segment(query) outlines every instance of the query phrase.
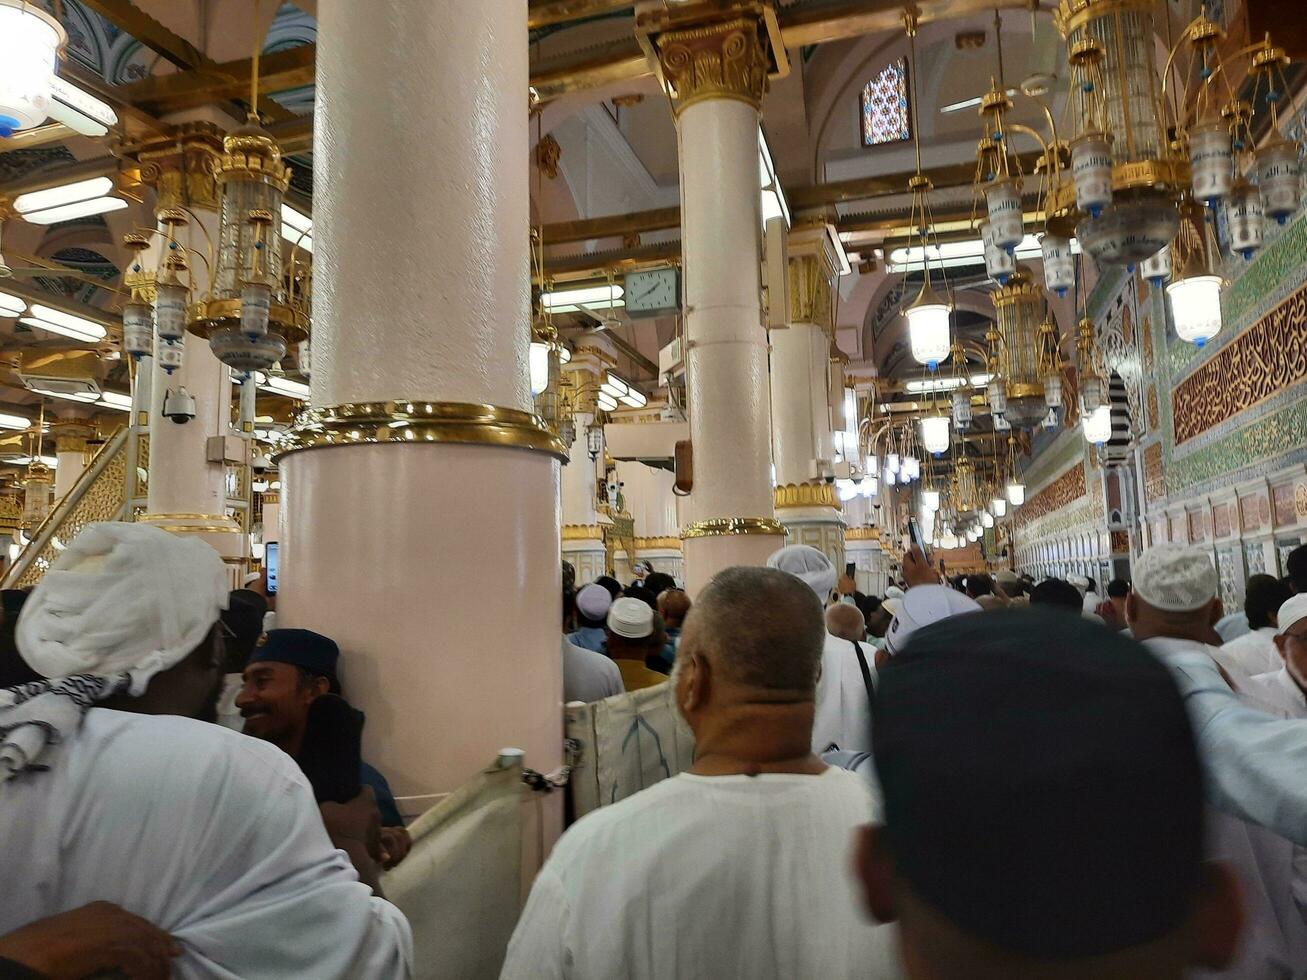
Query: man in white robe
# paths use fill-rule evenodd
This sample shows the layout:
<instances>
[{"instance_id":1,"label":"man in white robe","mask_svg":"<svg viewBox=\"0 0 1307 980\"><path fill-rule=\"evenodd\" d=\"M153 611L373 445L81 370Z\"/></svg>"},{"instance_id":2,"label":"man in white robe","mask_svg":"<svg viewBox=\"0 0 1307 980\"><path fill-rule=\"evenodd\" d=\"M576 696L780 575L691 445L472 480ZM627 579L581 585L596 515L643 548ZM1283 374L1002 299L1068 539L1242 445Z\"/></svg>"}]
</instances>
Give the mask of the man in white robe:
<instances>
[{"instance_id":1,"label":"man in white robe","mask_svg":"<svg viewBox=\"0 0 1307 980\"><path fill-rule=\"evenodd\" d=\"M18 626L19 653L35 671L48 679L0 692L0 934L98 900L112 903L168 932L179 943L172 975L182 978L403 978L411 974L411 937L403 915L360 883L346 855L332 846L307 781L292 760L275 747L193 718L214 718L224 652L217 620L227 598L221 559L209 546L141 525L122 523L87 526L56 561L26 605Z\"/></svg>"},{"instance_id":2,"label":"man in white robe","mask_svg":"<svg viewBox=\"0 0 1307 980\"><path fill-rule=\"evenodd\" d=\"M1249 578L1246 589L1244 615L1250 628L1249 632L1223 643L1212 656L1232 674L1247 677L1278 671L1282 666L1282 658L1276 647L1276 612L1290 597L1289 587L1273 577L1266 575L1255 575Z\"/></svg>"},{"instance_id":3,"label":"man in white robe","mask_svg":"<svg viewBox=\"0 0 1307 980\"><path fill-rule=\"evenodd\" d=\"M814 593L793 577L769 568L732 568L719 573L700 593L687 619L672 679L677 705L697 738L693 769L584 817L562 837L538 877L509 947L502 975L503 980L714 980L746 977L750 980L879 980L899 977L892 929L864 920L852 875L850 845L854 829L877 815L873 793L857 775L825 766L810 751L816 679L825 635L821 606Z\"/></svg>"}]
</instances>

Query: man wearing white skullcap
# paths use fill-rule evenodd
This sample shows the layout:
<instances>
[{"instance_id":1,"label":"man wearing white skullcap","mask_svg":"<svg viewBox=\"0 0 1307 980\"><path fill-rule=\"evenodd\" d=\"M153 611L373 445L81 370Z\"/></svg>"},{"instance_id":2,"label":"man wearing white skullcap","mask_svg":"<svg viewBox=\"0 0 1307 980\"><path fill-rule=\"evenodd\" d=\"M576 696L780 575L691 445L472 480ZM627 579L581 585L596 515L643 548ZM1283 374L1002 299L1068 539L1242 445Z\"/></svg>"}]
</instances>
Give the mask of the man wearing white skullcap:
<instances>
[{"instance_id":1,"label":"man wearing white skullcap","mask_svg":"<svg viewBox=\"0 0 1307 980\"><path fill-rule=\"evenodd\" d=\"M360 883L344 853L332 847L308 783L294 762L276 747L195 719L213 716L225 651L218 617L227 602L223 561L210 546L144 525L117 523L87 525L52 565L25 605L16 630L22 659L47 679L0 691L0 873L6 899L0 903L0 935L99 900L120 906L171 934L178 943L173 971L182 977L321 977L406 976L411 968L411 938L403 915Z\"/></svg>"},{"instance_id":2,"label":"man wearing white skullcap","mask_svg":"<svg viewBox=\"0 0 1307 980\"><path fill-rule=\"evenodd\" d=\"M666 675L649 668L646 663L651 656L660 655L665 641L665 632L660 618L649 604L640 598L625 596L612 601L606 620L605 653L617 664L626 691L631 692L658 685L667 680Z\"/></svg>"},{"instance_id":3,"label":"man wearing white skullcap","mask_svg":"<svg viewBox=\"0 0 1307 980\"><path fill-rule=\"evenodd\" d=\"M1146 644L1171 670L1185 700L1207 772L1206 786L1210 803L1227 813L1269 829L1300 846L1307 846L1307 781L1301 777L1307 770L1307 723L1281 719L1244 705L1209 652L1208 644L1215 636L1212 626L1219 611L1217 574L1207 554L1195 548L1164 543L1145 552L1133 565L1133 589L1127 600L1126 615L1134 636Z\"/></svg>"},{"instance_id":4,"label":"man wearing white skullcap","mask_svg":"<svg viewBox=\"0 0 1307 980\"><path fill-rule=\"evenodd\" d=\"M812 749L820 754L833 747L858 752L870 751L870 707L876 676L874 654L870 648L835 636L827 632L817 687ZM836 568L825 554L807 545L791 545L776 551L767 559L767 566L796 576L811 588L824 606L828 601L837 579Z\"/></svg>"},{"instance_id":5,"label":"man wearing white skullcap","mask_svg":"<svg viewBox=\"0 0 1307 980\"><path fill-rule=\"evenodd\" d=\"M903 597L886 634L886 651L891 657L903 650L913 633L921 628L954 616L984 611L983 607L974 599L951 588L941 585L924 584L913 587Z\"/></svg>"},{"instance_id":6,"label":"man wearing white skullcap","mask_svg":"<svg viewBox=\"0 0 1307 980\"><path fill-rule=\"evenodd\" d=\"M608 613L613 601L612 594L602 585L592 583L585 586L577 593L576 602L578 617L578 628L568 635L569 641L576 646L597 652L604 652L605 635L604 628Z\"/></svg>"},{"instance_id":7,"label":"man wearing white skullcap","mask_svg":"<svg viewBox=\"0 0 1307 980\"><path fill-rule=\"evenodd\" d=\"M1277 625L1274 640L1275 647L1284 662L1279 670L1253 676L1251 686L1255 695L1260 696L1292 718L1307 718L1307 592L1292 596L1280 605L1276 618Z\"/></svg>"}]
</instances>

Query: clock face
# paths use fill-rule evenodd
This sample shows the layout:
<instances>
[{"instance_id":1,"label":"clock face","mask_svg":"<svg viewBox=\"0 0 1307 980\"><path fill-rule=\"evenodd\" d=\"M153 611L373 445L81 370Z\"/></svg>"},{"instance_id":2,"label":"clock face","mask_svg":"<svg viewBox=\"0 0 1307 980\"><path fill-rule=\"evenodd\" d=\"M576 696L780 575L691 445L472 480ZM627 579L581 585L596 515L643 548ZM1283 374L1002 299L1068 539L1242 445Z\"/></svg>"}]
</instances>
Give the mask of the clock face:
<instances>
[{"instance_id":1,"label":"clock face","mask_svg":"<svg viewBox=\"0 0 1307 980\"><path fill-rule=\"evenodd\" d=\"M664 268L631 273L624 278L624 299L628 316L649 316L665 314L679 311L680 305L678 271L674 268Z\"/></svg>"}]
</instances>

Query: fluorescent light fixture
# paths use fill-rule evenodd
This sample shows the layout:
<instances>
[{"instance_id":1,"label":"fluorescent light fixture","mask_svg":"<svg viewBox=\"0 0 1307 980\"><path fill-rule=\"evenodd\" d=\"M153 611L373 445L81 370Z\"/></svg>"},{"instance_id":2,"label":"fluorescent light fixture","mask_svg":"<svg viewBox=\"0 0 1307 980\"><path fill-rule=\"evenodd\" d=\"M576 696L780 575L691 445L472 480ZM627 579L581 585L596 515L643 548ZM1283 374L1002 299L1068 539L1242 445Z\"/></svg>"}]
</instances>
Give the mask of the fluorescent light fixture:
<instances>
[{"instance_id":1,"label":"fluorescent light fixture","mask_svg":"<svg viewBox=\"0 0 1307 980\"><path fill-rule=\"evenodd\" d=\"M574 312L582 308L605 309L624 306L624 287L614 284L546 292L541 294L541 305L551 312Z\"/></svg>"},{"instance_id":2,"label":"fluorescent light fixture","mask_svg":"<svg viewBox=\"0 0 1307 980\"><path fill-rule=\"evenodd\" d=\"M99 137L108 134L108 128L118 124L118 115L108 104L71 84L65 79L55 76L51 80L52 100L47 109L51 118L62 123L81 135L91 137Z\"/></svg>"},{"instance_id":3,"label":"fluorescent light fixture","mask_svg":"<svg viewBox=\"0 0 1307 980\"><path fill-rule=\"evenodd\" d=\"M8 293L0 292L0 316L18 316L25 312L27 308L27 301L19 297Z\"/></svg>"},{"instance_id":4,"label":"fluorescent light fixture","mask_svg":"<svg viewBox=\"0 0 1307 980\"><path fill-rule=\"evenodd\" d=\"M6 413L0 413L0 428L14 430L26 430L32 425L31 420L25 417Z\"/></svg>"},{"instance_id":5,"label":"fluorescent light fixture","mask_svg":"<svg viewBox=\"0 0 1307 980\"><path fill-rule=\"evenodd\" d=\"M120 411L131 411L132 405L132 400L130 396L118 392L104 391L95 403L99 407L107 408Z\"/></svg>"},{"instance_id":6,"label":"fluorescent light fixture","mask_svg":"<svg viewBox=\"0 0 1307 980\"><path fill-rule=\"evenodd\" d=\"M313 225L312 219L293 208L283 203L281 207L281 216L282 220L281 231L282 237L293 245L297 245L302 250L313 254L313 241L312 237Z\"/></svg>"},{"instance_id":7,"label":"fluorescent light fixture","mask_svg":"<svg viewBox=\"0 0 1307 980\"><path fill-rule=\"evenodd\" d=\"M601 391L613 398L621 398L630 392L630 386L623 380L610 372L609 371L601 385Z\"/></svg>"},{"instance_id":8,"label":"fluorescent light fixture","mask_svg":"<svg viewBox=\"0 0 1307 980\"><path fill-rule=\"evenodd\" d=\"M905 390L910 393L934 392L951 390L966 384L966 379L951 377L938 377L940 378L911 380L905 384Z\"/></svg>"},{"instance_id":9,"label":"fluorescent light fixture","mask_svg":"<svg viewBox=\"0 0 1307 980\"><path fill-rule=\"evenodd\" d=\"M310 385L278 375L270 375L259 372L256 376L256 383L261 389L277 394L301 400L307 400L310 393Z\"/></svg>"},{"instance_id":10,"label":"fluorescent light fixture","mask_svg":"<svg viewBox=\"0 0 1307 980\"><path fill-rule=\"evenodd\" d=\"M927 246L932 268L950 268L984 263L984 243L979 239L969 239L962 241ZM887 262L887 271L894 273L909 273L924 270L923 251L922 246L899 247L890 251ZM1042 259L1042 248L1036 235L1027 235L1016 247L1015 257L1019 260L1028 259ZM1072 254L1080 254L1081 250L1078 240L1073 238L1071 242Z\"/></svg>"},{"instance_id":11,"label":"fluorescent light fixture","mask_svg":"<svg viewBox=\"0 0 1307 980\"><path fill-rule=\"evenodd\" d=\"M625 396L621 397L621 401L630 407L635 408L642 408L646 406L647 402L646 396L638 390L632 387Z\"/></svg>"},{"instance_id":12,"label":"fluorescent light fixture","mask_svg":"<svg viewBox=\"0 0 1307 980\"><path fill-rule=\"evenodd\" d=\"M615 399L601 391L598 395L596 401L596 405L599 410L611 412L617 410L618 404Z\"/></svg>"},{"instance_id":13,"label":"fluorescent light fixture","mask_svg":"<svg viewBox=\"0 0 1307 980\"><path fill-rule=\"evenodd\" d=\"M777 174L765 134L759 125L758 133L761 203L761 208L764 227L767 220L778 217L783 218L787 227L792 227L791 212Z\"/></svg>"},{"instance_id":14,"label":"fluorescent light fixture","mask_svg":"<svg viewBox=\"0 0 1307 980\"><path fill-rule=\"evenodd\" d=\"M940 113L951 113L971 108L979 107L982 102L982 97L975 97L969 99L963 100L940 107ZM1013 88L1010 88L1005 91L1009 98L1013 97L1017 94L1017 90Z\"/></svg>"},{"instance_id":15,"label":"fluorescent light fixture","mask_svg":"<svg viewBox=\"0 0 1307 980\"><path fill-rule=\"evenodd\" d=\"M94 342L104 339L107 334L106 329L99 323L39 304L32 304L30 315L19 318L21 323L78 340Z\"/></svg>"},{"instance_id":16,"label":"fluorescent light fixture","mask_svg":"<svg viewBox=\"0 0 1307 980\"><path fill-rule=\"evenodd\" d=\"M31 212L82 202L105 196L114 189L114 181L106 175L19 195L13 202L14 209L20 214L25 215Z\"/></svg>"},{"instance_id":17,"label":"fluorescent light fixture","mask_svg":"<svg viewBox=\"0 0 1307 980\"><path fill-rule=\"evenodd\" d=\"M42 396L70 401L85 404L95 403L100 397L99 393L88 391L73 393L56 391L29 385L29 390Z\"/></svg>"},{"instance_id":18,"label":"fluorescent light fixture","mask_svg":"<svg viewBox=\"0 0 1307 980\"><path fill-rule=\"evenodd\" d=\"M50 225L83 217L108 213L128 208L128 202L119 198L102 197L44 210L22 214L23 219L29 223L41 225Z\"/></svg>"}]
</instances>

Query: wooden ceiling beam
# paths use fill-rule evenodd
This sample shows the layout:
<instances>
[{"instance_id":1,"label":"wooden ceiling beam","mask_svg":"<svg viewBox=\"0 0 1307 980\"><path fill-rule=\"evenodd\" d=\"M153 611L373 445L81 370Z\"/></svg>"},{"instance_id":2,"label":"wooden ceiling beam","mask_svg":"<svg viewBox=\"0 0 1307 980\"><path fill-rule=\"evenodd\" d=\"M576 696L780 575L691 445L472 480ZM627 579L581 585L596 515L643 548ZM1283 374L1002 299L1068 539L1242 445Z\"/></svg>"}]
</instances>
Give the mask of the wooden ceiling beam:
<instances>
[{"instance_id":1,"label":"wooden ceiling beam","mask_svg":"<svg viewBox=\"0 0 1307 980\"><path fill-rule=\"evenodd\" d=\"M123 87L122 94L133 103L160 112L171 112L247 96L250 88L251 60L247 58L220 64L212 64L176 74L152 76ZM314 84L316 45L309 44L274 52L260 58L260 89L268 93L275 93Z\"/></svg>"},{"instance_id":2,"label":"wooden ceiling beam","mask_svg":"<svg viewBox=\"0 0 1307 980\"><path fill-rule=\"evenodd\" d=\"M596 17L634 8L632 0L529 0L528 13L528 29L536 29L568 22Z\"/></svg>"}]
</instances>

